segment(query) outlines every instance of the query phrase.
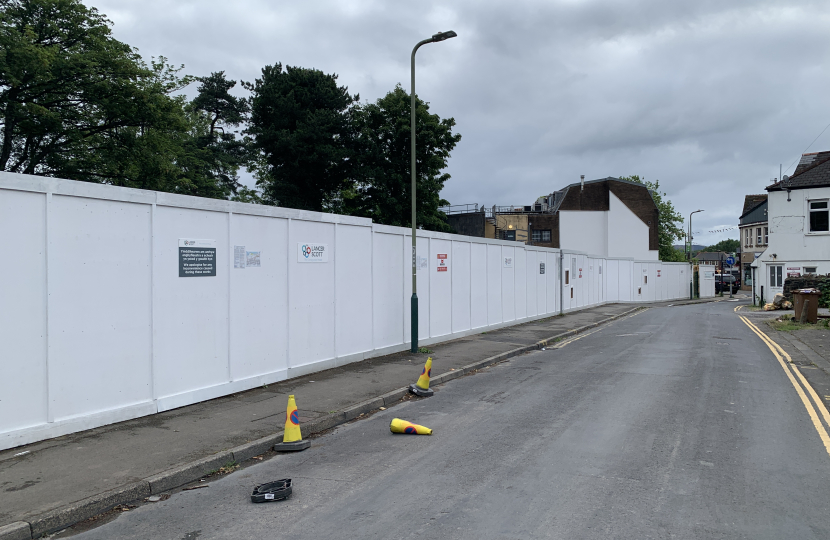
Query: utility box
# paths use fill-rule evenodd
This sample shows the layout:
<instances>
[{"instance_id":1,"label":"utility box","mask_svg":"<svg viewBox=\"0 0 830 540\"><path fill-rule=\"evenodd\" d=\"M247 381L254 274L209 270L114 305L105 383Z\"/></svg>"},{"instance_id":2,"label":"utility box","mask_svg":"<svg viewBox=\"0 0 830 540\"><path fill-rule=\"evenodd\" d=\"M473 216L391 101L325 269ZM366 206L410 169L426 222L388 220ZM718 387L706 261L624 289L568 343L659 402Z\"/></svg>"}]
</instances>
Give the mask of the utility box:
<instances>
[{"instance_id":1,"label":"utility box","mask_svg":"<svg viewBox=\"0 0 830 540\"><path fill-rule=\"evenodd\" d=\"M800 321L805 304L807 305L806 321L812 324L816 324L818 316L818 307L820 292L814 289L803 289L793 291L794 316L796 321Z\"/></svg>"}]
</instances>

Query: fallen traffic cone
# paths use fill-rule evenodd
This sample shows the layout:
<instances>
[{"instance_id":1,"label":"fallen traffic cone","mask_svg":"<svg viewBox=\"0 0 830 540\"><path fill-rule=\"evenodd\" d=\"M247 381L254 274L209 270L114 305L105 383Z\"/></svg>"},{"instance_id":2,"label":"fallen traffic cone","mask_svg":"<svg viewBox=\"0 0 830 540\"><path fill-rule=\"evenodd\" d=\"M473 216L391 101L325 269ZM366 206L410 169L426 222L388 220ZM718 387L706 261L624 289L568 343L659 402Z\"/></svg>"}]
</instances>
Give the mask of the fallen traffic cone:
<instances>
[{"instance_id":1,"label":"fallen traffic cone","mask_svg":"<svg viewBox=\"0 0 830 540\"><path fill-rule=\"evenodd\" d=\"M390 430L392 433L409 434L432 435L432 429L403 420L396 418L391 421Z\"/></svg>"},{"instance_id":2,"label":"fallen traffic cone","mask_svg":"<svg viewBox=\"0 0 830 540\"><path fill-rule=\"evenodd\" d=\"M287 408L286 419L283 442L275 445L274 450L280 452L305 450L310 447L310 440L302 440L301 432L299 422L299 417L294 395L289 395Z\"/></svg>"},{"instance_id":3,"label":"fallen traffic cone","mask_svg":"<svg viewBox=\"0 0 830 540\"><path fill-rule=\"evenodd\" d=\"M435 393L429 388L430 376L431 374L432 358L428 357L422 372L417 382L409 387L410 392L422 397L428 397L433 395Z\"/></svg>"}]
</instances>

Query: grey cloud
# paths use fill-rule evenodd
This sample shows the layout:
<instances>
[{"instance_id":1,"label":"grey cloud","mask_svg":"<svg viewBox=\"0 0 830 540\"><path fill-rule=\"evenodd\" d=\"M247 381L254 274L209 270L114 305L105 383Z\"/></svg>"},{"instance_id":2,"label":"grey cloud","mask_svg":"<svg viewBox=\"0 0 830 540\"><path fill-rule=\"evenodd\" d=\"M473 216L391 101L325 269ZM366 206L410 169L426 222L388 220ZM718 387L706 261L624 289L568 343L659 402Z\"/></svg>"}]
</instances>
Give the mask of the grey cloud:
<instances>
[{"instance_id":1,"label":"grey cloud","mask_svg":"<svg viewBox=\"0 0 830 540\"><path fill-rule=\"evenodd\" d=\"M201 1L105 0L92 3L113 19L115 36L138 48L144 56L163 54L198 75L222 69L235 79L254 80L263 65L279 61L339 73L341 83L365 100L373 101L399 83L409 88L409 54L415 42L439 30L455 29L459 38L422 48L418 55L418 93L441 116L453 116L463 137L451 160L444 197L454 203L523 204L578 179L633 174L661 180L661 187L683 213L706 208L695 220L703 244L738 235L736 230L715 235L707 232L737 222L745 193L761 193L783 163L787 167L830 120L827 106L830 6L826 2L614 1L518 1L396 2L380 1L270 2L263 0L229 2ZM830 129L812 149L830 149Z\"/></svg>"}]
</instances>

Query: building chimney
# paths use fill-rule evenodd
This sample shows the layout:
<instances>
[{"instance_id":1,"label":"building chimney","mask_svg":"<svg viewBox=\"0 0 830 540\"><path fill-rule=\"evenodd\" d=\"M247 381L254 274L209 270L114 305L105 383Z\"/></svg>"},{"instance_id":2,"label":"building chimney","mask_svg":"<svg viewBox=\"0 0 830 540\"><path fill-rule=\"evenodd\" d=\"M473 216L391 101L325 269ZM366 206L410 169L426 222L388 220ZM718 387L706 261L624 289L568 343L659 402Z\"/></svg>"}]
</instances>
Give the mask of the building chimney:
<instances>
[{"instance_id":1,"label":"building chimney","mask_svg":"<svg viewBox=\"0 0 830 540\"><path fill-rule=\"evenodd\" d=\"M584 181L585 175L580 175L581 181L581 191L585 190L584 189Z\"/></svg>"}]
</instances>

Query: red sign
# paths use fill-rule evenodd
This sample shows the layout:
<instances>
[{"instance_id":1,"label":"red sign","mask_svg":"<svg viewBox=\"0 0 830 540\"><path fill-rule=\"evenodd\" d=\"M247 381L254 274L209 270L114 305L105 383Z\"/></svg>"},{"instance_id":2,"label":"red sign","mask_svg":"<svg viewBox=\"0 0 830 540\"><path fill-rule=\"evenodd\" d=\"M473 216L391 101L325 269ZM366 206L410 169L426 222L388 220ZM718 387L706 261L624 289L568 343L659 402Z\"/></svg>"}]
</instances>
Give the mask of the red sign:
<instances>
[{"instance_id":1,"label":"red sign","mask_svg":"<svg viewBox=\"0 0 830 540\"><path fill-rule=\"evenodd\" d=\"M448 269L448 267L444 266L442 267L438 267L437 270L439 272L446 272Z\"/></svg>"},{"instance_id":2,"label":"red sign","mask_svg":"<svg viewBox=\"0 0 830 540\"><path fill-rule=\"evenodd\" d=\"M579 268L579 276L577 277L582 278L582 268Z\"/></svg>"},{"instance_id":3,"label":"red sign","mask_svg":"<svg viewBox=\"0 0 830 540\"><path fill-rule=\"evenodd\" d=\"M447 259L447 254L437 254L437 259Z\"/></svg>"},{"instance_id":4,"label":"red sign","mask_svg":"<svg viewBox=\"0 0 830 540\"><path fill-rule=\"evenodd\" d=\"M657 277L661 277L661 270L658 269L657 272Z\"/></svg>"}]
</instances>

